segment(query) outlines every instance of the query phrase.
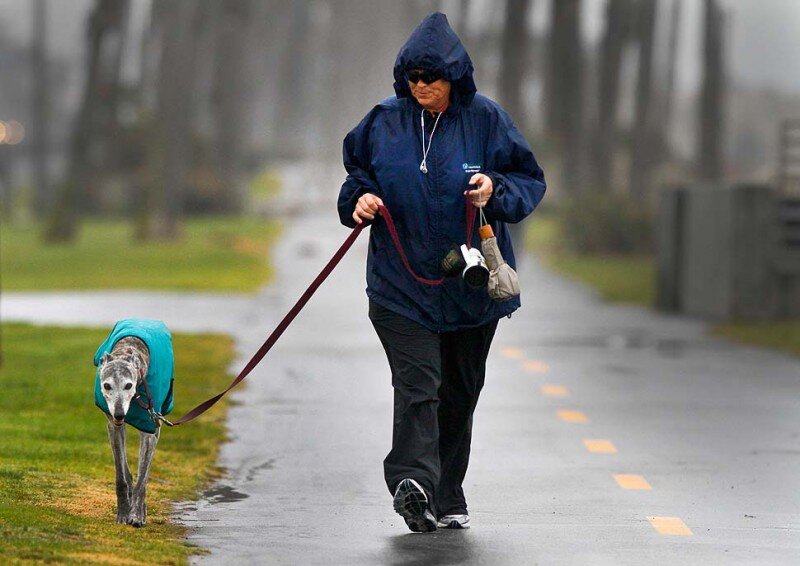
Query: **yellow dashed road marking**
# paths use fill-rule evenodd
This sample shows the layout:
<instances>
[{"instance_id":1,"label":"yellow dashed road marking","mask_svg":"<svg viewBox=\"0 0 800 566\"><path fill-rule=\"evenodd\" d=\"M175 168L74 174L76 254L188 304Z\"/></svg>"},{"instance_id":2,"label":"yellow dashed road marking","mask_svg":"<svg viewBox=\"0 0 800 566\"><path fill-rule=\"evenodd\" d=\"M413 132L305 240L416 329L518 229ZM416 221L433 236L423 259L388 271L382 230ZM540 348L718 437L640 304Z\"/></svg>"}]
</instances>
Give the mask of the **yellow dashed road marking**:
<instances>
[{"instance_id":1,"label":"yellow dashed road marking","mask_svg":"<svg viewBox=\"0 0 800 566\"><path fill-rule=\"evenodd\" d=\"M559 410L557 413L559 418L564 421L568 422L581 423L585 423L589 421L588 417L583 413L579 411L573 410Z\"/></svg>"},{"instance_id":2,"label":"yellow dashed road marking","mask_svg":"<svg viewBox=\"0 0 800 566\"><path fill-rule=\"evenodd\" d=\"M691 536L693 533L685 524L682 520L676 517L647 517L648 520L658 533L665 535L674 535Z\"/></svg>"},{"instance_id":3,"label":"yellow dashed road marking","mask_svg":"<svg viewBox=\"0 0 800 566\"><path fill-rule=\"evenodd\" d=\"M525 356L521 349L514 347L505 347L501 349L501 354L505 357L513 359L520 359Z\"/></svg>"},{"instance_id":4,"label":"yellow dashed road marking","mask_svg":"<svg viewBox=\"0 0 800 566\"><path fill-rule=\"evenodd\" d=\"M630 474L614 474L614 478L620 487L624 489L635 490L652 490L652 488L645 478L640 475Z\"/></svg>"},{"instance_id":5,"label":"yellow dashed road marking","mask_svg":"<svg viewBox=\"0 0 800 566\"><path fill-rule=\"evenodd\" d=\"M532 373L536 373L543 374L549 372L549 365L539 360L526 360L523 364L523 368L527 371Z\"/></svg>"},{"instance_id":6,"label":"yellow dashed road marking","mask_svg":"<svg viewBox=\"0 0 800 566\"><path fill-rule=\"evenodd\" d=\"M583 442L586 447L590 452L599 453L617 453L617 450L615 446L611 441L603 439L584 439Z\"/></svg>"},{"instance_id":7,"label":"yellow dashed road marking","mask_svg":"<svg viewBox=\"0 0 800 566\"><path fill-rule=\"evenodd\" d=\"M546 384L541 387L542 394L549 397L564 397L568 396L568 391L566 387L558 385L552 384Z\"/></svg>"}]
</instances>

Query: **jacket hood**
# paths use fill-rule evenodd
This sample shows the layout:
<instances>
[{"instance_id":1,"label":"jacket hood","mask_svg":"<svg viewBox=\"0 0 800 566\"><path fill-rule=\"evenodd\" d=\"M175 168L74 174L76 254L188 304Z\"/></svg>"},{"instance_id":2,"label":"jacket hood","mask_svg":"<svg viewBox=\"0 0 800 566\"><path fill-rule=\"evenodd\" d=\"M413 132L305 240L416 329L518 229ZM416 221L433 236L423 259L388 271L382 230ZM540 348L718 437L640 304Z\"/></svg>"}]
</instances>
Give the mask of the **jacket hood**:
<instances>
[{"instance_id":1,"label":"jacket hood","mask_svg":"<svg viewBox=\"0 0 800 566\"><path fill-rule=\"evenodd\" d=\"M474 66L461 41L450 26L446 16L439 11L426 17L415 29L399 52L393 70L395 91L398 98L413 98L404 74L407 69L420 68L438 71L452 84L451 102L469 104L474 96L476 88L473 78Z\"/></svg>"}]
</instances>

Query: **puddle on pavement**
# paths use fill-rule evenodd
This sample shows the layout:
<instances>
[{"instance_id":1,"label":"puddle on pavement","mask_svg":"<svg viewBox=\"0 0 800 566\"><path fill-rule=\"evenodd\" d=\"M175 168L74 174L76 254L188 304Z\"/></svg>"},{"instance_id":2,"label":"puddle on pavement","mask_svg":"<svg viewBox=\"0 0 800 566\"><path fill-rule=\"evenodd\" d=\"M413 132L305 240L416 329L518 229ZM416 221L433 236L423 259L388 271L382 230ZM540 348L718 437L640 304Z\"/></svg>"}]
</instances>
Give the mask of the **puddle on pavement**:
<instances>
[{"instance_id":1,"label":"puddle on pavement","mask_svg":"<svg viewBox=\"0 0 800 566\"><path fill-rule=\"evenodd\" d=\"M197 505L195 501L187 501L178 503L173 506L173 514L179 516L183 515L183 514L197 511Z\"/></svg>"},{"instance_id":2,"label":"puddle on pavement","mask_svg":"<svg viewBox=\"0 0 800 566\"><path fill-rule=\"evenodd\" d=\"M249 469L248 470L245 476L245 481L248 482L252 481L258 473L265 470L269 470L273 469L276 461L275 459L270 459Z\"/></svg>"},{"instance_id":3,"label":"puddle on pavement","mask_svg":"<svg viewBox=\"0 0 800 566\"><path fill-rule=\"evenodd\" d=\"M250 496L246 494L238 491L227 485L222 484L218 484L203 493L203 498L207 500L209 504L229 503L243 500Z\"/></svg>"},{"instance_id":4,"label":"puddle on pavement","mask_svg":"<svg viewBox=\"0 0 800 566\"><path fill-rule=\"evenodd\" d=\"M597 348L617 350L632 350L650 348L655 350L661 356L674 358L683 357L688 351L701 349L706 350L722 347L713 341L702 339L690 340L671 338L653 338L642 333L634 334L615 333L615 334L558 338L543 340L544 345L552 347L562 347Z\"/></svg>"},{"instance_id":5,"label":"puddle on pavement","mask_svg":"<svg viewBox=\"0 0 800 566\"><path fill-rule=\"evenodd\" d=\"M613 334L609 335L581 336L560 338L544 340L543 343L548 346L563 347L588 347L597 348L626 349L639 348L643 347L645 340L640 336L628 336L620 334Z\"/></svg>"}]
</instances>

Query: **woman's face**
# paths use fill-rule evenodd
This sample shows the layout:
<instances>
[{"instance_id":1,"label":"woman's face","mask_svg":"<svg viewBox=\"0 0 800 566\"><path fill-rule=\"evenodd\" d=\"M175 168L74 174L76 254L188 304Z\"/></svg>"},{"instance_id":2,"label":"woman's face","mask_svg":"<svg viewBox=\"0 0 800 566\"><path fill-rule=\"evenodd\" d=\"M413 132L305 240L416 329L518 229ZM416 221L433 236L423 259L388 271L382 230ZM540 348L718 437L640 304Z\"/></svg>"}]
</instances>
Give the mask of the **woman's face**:
<instances>
[{"instance_id":1,"label":"woman's face","mask_svg":"<svg viewBox=\"0 0 800 566\"><path fill-rule=\"evenodd\" d=\"M451 83L443 79L438 79L430 83L426 83L423 78L419 78L416 83L412 81L416 76L416 69L406 74L412 76L408 79L408 83L413 96L425 109L438 112L444 111L449 104L451 88Z\"/></svg>"}]
</instances>

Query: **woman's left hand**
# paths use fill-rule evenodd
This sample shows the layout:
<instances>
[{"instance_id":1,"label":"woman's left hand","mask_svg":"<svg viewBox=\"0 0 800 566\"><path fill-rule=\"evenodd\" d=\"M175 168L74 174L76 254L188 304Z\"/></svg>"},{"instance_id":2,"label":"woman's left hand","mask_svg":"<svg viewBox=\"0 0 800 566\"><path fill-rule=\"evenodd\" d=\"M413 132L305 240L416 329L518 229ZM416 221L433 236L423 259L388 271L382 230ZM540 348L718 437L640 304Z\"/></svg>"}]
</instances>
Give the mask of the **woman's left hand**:
<instances>
[{"instance_id":1,"label":"woman's left hand","mask_svg":"<svg viewBox=\"0 0 800 566\"><path fill-rule=\"evenodd\" d=\"M486 205L493 192L493 184L491 178L482 173L476 173L470 179L469 184L477 186L477 188L473 190L465 191L464 195L469 195L474 206L481 208Z\"/></svg>"}]
</instances>

